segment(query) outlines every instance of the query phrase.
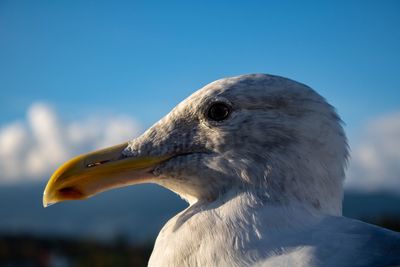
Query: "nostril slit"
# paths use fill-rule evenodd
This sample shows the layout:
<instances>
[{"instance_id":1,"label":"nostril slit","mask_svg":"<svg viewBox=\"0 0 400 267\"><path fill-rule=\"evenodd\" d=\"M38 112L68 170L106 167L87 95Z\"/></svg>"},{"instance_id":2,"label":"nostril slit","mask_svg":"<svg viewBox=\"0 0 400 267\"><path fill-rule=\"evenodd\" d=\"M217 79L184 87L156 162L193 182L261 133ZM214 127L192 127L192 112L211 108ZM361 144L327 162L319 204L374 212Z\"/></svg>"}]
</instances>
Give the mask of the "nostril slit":
<instances>
[{"instance_id":1,"label":"nostril slit","mask_svg":"<svg viewBox=\"0 0 400 267\"><path fill-rule=\"evenodd\" d=\"M110 161L111 160L102 160L104 161L99 161L87 164L87 167L90 168L98 166L106 163Z\"/></svg>"},{"instance_id":2,"label":"nostril slit","mask_svg":"<svg viewBox=\"0 0 400 267\"><path fill-rule=\"evenodd\" d=\"M121 154L119 158L120 159L124 159L130 157L128 155L122 154Z\"/></svg>"}]
</instances>

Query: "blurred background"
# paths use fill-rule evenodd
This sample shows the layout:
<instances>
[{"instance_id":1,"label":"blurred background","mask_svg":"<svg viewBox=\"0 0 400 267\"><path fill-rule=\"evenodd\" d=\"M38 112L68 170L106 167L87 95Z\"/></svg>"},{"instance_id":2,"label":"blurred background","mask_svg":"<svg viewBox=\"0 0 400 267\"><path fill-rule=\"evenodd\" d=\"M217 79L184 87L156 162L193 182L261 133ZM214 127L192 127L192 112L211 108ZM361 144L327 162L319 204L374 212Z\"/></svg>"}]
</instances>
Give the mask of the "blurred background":
<instances>
[{"instance_id":1,"label":"blurred background","mask_svg":"<svg viewBox=\"0 0 400 267\"><path fill-rule=\"evenodd\" d=\"M224 77L248 73L268 73L288 77L313 87L336 107L344 122L352 153L345 184L344 215L400 231L400 1L203 1L199 2L177 1L0 1L0 266L144 266L149 256L157 233L168 219L188 205L176 195L155 185L144 185L111 191L85 201L63 203L43 209L41 198L46 181L59 164L77 154L132 139L140 134L186 97L209 82Z\"/></svg>"}]
</instances>

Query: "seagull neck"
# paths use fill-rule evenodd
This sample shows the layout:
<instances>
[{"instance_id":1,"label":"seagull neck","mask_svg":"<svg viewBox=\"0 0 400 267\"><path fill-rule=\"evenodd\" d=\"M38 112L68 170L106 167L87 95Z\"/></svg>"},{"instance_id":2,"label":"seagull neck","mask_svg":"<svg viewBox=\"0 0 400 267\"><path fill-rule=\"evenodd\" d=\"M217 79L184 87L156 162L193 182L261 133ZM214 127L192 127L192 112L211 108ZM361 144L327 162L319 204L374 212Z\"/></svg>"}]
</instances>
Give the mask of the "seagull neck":
<instances>
[{"instance_id":1,"label":"seagull neck","mask_svg":"<svg viewBox=\"0 0 400 267\"><path fill-rule=\"evenodd\" d=\"M213 214L217 213L226 222L230 222L239 223L245 225L258 226L262 228L279 229L289 228L294 229L294 228L299 229L309 227L320 221L326 215L301 203L273 203L267 202L250 193L245 193L235 194L231 191L232 195L228 194L213 202L202 202L200 201L190 206L188 210L207 212Z\"/></svg>"}]
</instances>

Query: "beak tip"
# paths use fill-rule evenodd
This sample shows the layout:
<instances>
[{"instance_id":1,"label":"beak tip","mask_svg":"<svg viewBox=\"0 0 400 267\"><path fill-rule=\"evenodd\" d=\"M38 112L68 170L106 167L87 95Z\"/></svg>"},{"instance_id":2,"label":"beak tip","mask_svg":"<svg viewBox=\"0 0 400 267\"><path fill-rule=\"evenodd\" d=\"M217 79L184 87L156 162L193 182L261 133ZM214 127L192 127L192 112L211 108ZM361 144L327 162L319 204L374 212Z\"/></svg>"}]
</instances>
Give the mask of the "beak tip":
<instances>
[{"instance_id":1,"label":"beak tip","mask_svg":"<svg viewBox=\"0 0 400 267\"><path fill-rule=\"evenodd\" d=\"M42 203L44 208L46 208L54 204L56 203L54 202L50 202L48 198L48 195L46 194L46 190L43 194L43 196Z\"/></svg>"},{"instance_id":2,"label":"beak tip","mask_svg":"<svg viewBox=\"0 0 400 267\"><path fill-rule=\"evenodd\" d=\"M46 208L54 204L55 204L55 202L51 203L52 202L48 202L45 200L43 200L43 207Z\"/></svg>"},{"instance_id":3,"label":"beak tip","mask_svg":"<svg viewBox=\"0 0 400 267\"><path fill-rule=\"evenodd\" d=\"M49 205L47 201L45 193L44 192L42 203L44 208L47 208Z\"/></svg>"}]
</instances>

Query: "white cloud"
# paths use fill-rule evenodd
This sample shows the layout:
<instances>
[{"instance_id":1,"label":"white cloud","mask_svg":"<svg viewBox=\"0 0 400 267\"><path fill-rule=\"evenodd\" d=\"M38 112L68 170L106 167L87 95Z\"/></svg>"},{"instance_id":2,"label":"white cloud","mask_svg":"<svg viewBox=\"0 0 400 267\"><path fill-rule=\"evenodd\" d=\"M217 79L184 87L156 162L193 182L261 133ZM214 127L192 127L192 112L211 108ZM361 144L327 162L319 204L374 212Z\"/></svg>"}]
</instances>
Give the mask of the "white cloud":
<instances>
[{"instance_id":1,"label":"white cloud","mask_svg":"<svg viewBox=\"0 0 400 267\"><path fill-rule=\"evenodd\" d=\"M56 113L49 105L42 103L35 103L28 109L26 121L17 121L0 127L0 182L7 183L23 181L29 179L33 180L48 179L49 174L60 164L74 155L126 141L137 136L140 130L138 124L131 118L125 116L95 117L90 117L80 120L68 122L60 120Z\"/></svg>"},{"instance_id":2,"label":"white cloud","mask_svg":"<svg viewBox=\"0 0 400 267\"><path fill-rule=\"evenodd\" d=\"M357 189L367 191L377 191L382 190L389 191L400 192L400 112L396 112L380 117L370 121L366 126L362 134L352 149L350 164L347 174L346 186L351 189Z\"/></svg>"}]
</instances>

